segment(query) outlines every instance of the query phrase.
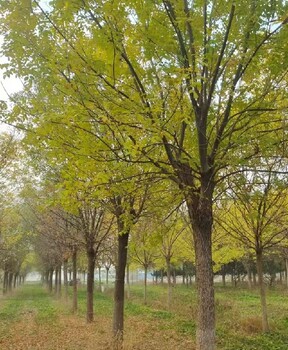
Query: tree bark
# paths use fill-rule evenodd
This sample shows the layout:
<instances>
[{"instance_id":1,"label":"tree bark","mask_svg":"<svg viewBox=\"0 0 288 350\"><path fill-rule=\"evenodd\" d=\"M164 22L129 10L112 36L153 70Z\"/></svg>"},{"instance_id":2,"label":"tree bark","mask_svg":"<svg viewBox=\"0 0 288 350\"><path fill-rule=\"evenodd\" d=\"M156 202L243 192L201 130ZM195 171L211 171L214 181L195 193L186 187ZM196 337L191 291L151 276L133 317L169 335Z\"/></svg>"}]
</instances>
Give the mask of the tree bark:
<instances>
[{"instance_id":1,"label":"tree bark","mask_svg":"<svg viewBox=\"0 0 288 350\"><path fill-rule=\"evenodd\" d=\"M124 320L124 294L125 276L125 272L127 260L127 251L128 244L129 232L122 233L124 226L121 222L118 228L120 233L118 236L118 252L116 270L115 286L114 297L114 304L113 327L113 331L116 342L123 340Z\"/></svg>"},{"instance_id":2,"label":"tree bark","mask_svg":"<svg viewBox=\"0 0 288 350\"><path fill-rule=\"evenodd\" d=\"M131 298L130 297L130 271L129 267L130 267L129 263L127 263L126 272L126 277L127 293L127 299Z\"/></svg>"},{"instance_id":3,"label":"tree bark","mask_svg":"<svg viewBox=\"0 0 288 350\"><path fill-rule=\"evenodd\" d=\"M172 291L171 274L171 266L170 257L168 257L167 259L166 257L166 261L167 277L168 288L167 291L167 306L168 310L169 310L171 306L172 296Z\"/></svg>"},{"instance_id":4,"label":"tree bark","mask_svg":"<svg viewBox=\"0 0 288 350\"><path fill-rule=\"evenodd\" d=\"M88 267L87 276L87 304L86 319L88 323L89 323L93 322L94 316L94 307L93 303L94 289L94 281L95 261L95 249L91 248L87 250Z\"/></svg>"},{"instance_id":5,"label":"tree bark","mask_svg":"<svg viewBox=\"0 0 288 350\"><path fill-rule=\"evenodd\" d=\"M192 195L186 199L190 219L193 231L195 255L196 261L196 275L197 303L198 307L196 337L196 350L215 350L215 311L214 288L214 279L212 259L212 226L213 222L212 207L212 189L207 185L198 196Z\"/></svg>"},{"instance_id":6,"label":"tree bark","mask_svg":"<svg viewBox=\"0 0 288 350\"><path fill-rule=\"evenodd\" d=\"M256 253L256 260L257 266L258 280L260 295L261 300L262 316L262 327L264 332L269 332L268 315L267 311L266 294L263 276L263 254L261 249L259 249Z\"/></svg>"},{"instance_id":7,"label":"tree bark","mask_svg":"<svg viewBox=\"0 0 288 350\"><path fill-rule=\"evenodd\" d=\"M286 284L287 289L288 287L288 258L285 258L285 266L286 270L285 272Z\"/></svg>"},{"instance_id":8,"label":"tree bark","mask_svg":"<svg viewBox=\"0 0 288 350\"><path fill-rule=\"evenodd\" d=\"M9 274L7 269L5 269L4 272L3 288L3 294L6 294L8 290L8 278Z\"/></svg>"},{"instance_id":9,"label":"tree bark","mask_svg":"<svg viewBox=\"0 0 288 350\"><path fill-rule=\"evenodd\" d=\"M223 268L222 275L222 284L224 288L226 285L226 274Z\"/></svg>"},{"instance_id":10,"label":"tree bark","mask_svg":"<svg viewBox=\"0 0 288 350\"><path fill-rule=\"evenodd\" d=\"M148 270L147 266L144 266L144 305L148 304L147 303L147 276Z\"/></svg>"},{"instance_id":11,"label":"tree bark","mask_svg":"<svg viewBox=\"0 0 288 350\"><path fill-rule=\"evenodd\" d=\"M63 280L64 284L64 296L66 302L68 299L68 260L66 257L63 262L63 266L64 282Z\"/></svg>"},{"instance_id":12,"label":"tree bark","mask_svg":"<svg viewBox=\"0 0 288 350\"><path fill-rule=\"evenodd\" d=\"M106 285L110 284L109 283L109 267L106 266L105 268L106 270Z\"/></svg>"},{"instance_id":13,"label":"tree bark","mask_svg":"<svg viewBox=\"0 0 288 350\"><path fill-rule=\"evenodd\" d=\"M78 308L78 304L77 281L77 249L78 248L74 247L72 257L72 267L73 285L73 302L72 309L74 313L76 312Z\"/></svg>"}]
</instances>

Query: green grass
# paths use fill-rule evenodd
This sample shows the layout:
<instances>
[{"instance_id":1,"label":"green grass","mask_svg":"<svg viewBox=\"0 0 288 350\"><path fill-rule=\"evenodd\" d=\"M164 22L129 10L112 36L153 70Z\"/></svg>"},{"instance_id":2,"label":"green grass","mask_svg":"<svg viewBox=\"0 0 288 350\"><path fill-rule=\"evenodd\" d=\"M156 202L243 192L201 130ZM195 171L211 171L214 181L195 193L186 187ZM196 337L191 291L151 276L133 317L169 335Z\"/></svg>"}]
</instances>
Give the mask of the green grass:
<instances>
[{"instance_id":1,"label":"green grass","mask_svg":"<svg viewBox=\"0 0 288 350\"><path fill-rule=\"evenodd\" d=\"M267 290L267 301L271 333L263 334L261 328L261 312L259 295L257 290L251 290L229 287L216 286L215 291L217 327L217 350L288 350L288 294L286 290L277 289ZM163 335L163 340L171 332L181 339L195 339L196 325L196 293L194 287L178 286L173 289L173 301L169 309L167 305L167 288L162 286L148 285L147 306L143 302L143 287L139 285L132 285L130 292L130 299L125 301L125 318L127 322L146 325L145 332L152 338L157 331L157 337ZM71 311L71 302L67 305L51 296L41 286L33 285L26 285L10 296L5 296L0 303L0 338L6 334L12 326L25 314L32 314L37 324L56 325L59 315L69 315ZM107 289L104 294L95 289L95 299L94 308L98 323L101 317L112 324L113 306L113 289ZM86 304L86 289L82 285L79 289L78 300L79 310L76 316L81 319L85 318ZM72 287L68 293L72 294Z\"/></svg>"}]
</instances>

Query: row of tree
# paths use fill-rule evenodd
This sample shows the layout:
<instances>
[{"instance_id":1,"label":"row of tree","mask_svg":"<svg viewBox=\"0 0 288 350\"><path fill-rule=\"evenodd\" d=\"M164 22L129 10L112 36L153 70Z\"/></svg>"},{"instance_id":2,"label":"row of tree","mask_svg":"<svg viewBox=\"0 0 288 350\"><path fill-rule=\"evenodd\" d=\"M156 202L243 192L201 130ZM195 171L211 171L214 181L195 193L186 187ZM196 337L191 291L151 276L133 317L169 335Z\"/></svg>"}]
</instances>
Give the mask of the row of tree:
<instances>
[{"instance_id":1,"label":"row of tree","mask_svg":"<svg viewBox=\"0 0 288 350\"><path fill-rule=\"evenodd\" d=\"M242 240L256 255L260 280L263 251L270 246L285 241L284 215L277 199L282 177L273 178L272 173L285 173L287 166L287 114L285 106L287 99L287 4L285 0L274 2L247 0L239 2L231 1L124 0L38 1L12 0L0 4L1 33L5 38L1 53L9 59L4 66L6 76L16 75L23 81L23 90L10 98L13 104L2 110L3 119L26 132L25 139L37 175L53 186L45 198L51 199L55 192L61 216L68 214L68 231L80 233L84 241L88 262L87 284L92 288L95 262L101 243L115 225L117 234L114 328L115 337L122 338L123 326L124 282L129 238L137 223L150 230L148 221L158 221L158 231L170 232L176 207L188 224L173 227L173 232L192 229L188 243L193 241L198 301L198 315L196 341L197 350L211 350L215 348L215 306L214 299L212 241L218 237L218 248L227 251L226 231L238 237L241 230ZM267 205L270 195L275 201ZM262 306L266 304L262 289ZM249 205L256 203L256 211ZM88 305L92 294L88 292Z\"/></svg>"}]
</instances>

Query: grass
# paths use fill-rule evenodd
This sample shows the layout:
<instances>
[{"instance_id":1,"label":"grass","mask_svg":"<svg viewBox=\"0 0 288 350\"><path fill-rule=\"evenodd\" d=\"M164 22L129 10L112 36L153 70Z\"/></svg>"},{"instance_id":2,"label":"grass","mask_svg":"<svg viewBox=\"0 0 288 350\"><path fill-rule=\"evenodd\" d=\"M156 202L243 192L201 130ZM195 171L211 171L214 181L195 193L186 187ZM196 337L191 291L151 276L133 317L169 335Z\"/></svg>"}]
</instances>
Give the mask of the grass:
<instances>
[{"instance_id":1,"label":"grass","mask_svg":"<svg viewBox=\"0 0 288 350\"><path fill-rule=\"evenodd\" d=\"M104 294L95 289L95 322L88 326L85 321L86 293L83 285L79 290L79 296L78 300L79 308L77 315L73 315L71 311L71 299L68 304L61 300L57 300L39 285L25 285L9 296L1 297L0 302L0 348L26 350L41 349L46 350L65 349L69 350L84 349L94 349L96 343L99 350L111 349L113 302L113 289L107 289ZM148 286L147 306L143 304L143 287L138 284L131 286L130 298L125 302L125 350L164 349L195 349L196 315L196 295L194 287L177 286L173 291L173 301L169 309L167 305L167 289L162 286ZM288 344L288 294L286 290L277 289L267 290L267 300L271 333L262 334L261 321L260 299L257 290L251 290L216 286L215 290L217 322L217 350L288 350Z\"/></svg>"}]
</instances>

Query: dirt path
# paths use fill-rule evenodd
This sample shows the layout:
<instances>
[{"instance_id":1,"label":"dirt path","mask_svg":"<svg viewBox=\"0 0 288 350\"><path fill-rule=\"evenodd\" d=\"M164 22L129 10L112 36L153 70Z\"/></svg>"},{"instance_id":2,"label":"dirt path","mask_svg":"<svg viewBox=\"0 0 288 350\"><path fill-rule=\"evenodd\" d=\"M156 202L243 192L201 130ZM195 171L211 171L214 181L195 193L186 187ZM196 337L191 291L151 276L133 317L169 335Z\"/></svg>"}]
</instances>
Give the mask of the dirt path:
<instances>
[{"instance_id":1,"label":"dirt path","mask_svg":"<svg viewBox=\"0 0 288 350\"><path fill-rule=\"evenodd\" d=\"M112 348L111 317L95 316L95 321L91 324L87 324L84 316L74 315L73 316L62 301L56 301L44 291L36 293L31 297L30 293L34 290L25 289L16 292L15 296L6 300L5 298L0 301L0 349L15 350L111 350ZM152 324L148 320L138 316L128 318L125 324L126 330L123 350L153 350L182 349L193 350L193 344L188 340L182 337L174 329L163 329L156 321Z\"/></svg>"}]
</instances>

